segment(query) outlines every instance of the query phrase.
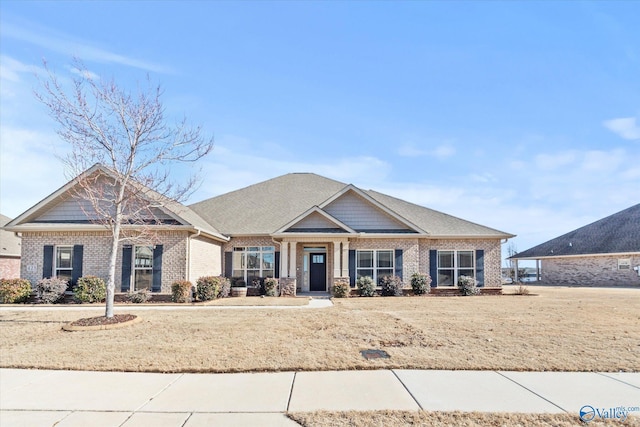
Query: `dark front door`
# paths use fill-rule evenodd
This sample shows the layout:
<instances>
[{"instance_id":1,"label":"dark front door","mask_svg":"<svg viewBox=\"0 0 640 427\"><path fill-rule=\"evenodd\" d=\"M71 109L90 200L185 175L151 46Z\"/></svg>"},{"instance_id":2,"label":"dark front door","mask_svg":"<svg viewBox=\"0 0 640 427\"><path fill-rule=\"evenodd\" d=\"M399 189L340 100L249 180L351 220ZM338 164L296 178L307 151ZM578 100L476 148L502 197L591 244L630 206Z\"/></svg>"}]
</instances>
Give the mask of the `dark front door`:
<instances>
[{"instance_id":1,"label":"dark front door","mask_svg":"<svg viewBox=\"0 0 640 427\"><path fill-rule=\"evenodd\" d=\"M310 270L309 274L310 278L310 291L326 291L326 253L311 253L310 256L311 260L310 265Z\"/></svg>"}]
</instances>

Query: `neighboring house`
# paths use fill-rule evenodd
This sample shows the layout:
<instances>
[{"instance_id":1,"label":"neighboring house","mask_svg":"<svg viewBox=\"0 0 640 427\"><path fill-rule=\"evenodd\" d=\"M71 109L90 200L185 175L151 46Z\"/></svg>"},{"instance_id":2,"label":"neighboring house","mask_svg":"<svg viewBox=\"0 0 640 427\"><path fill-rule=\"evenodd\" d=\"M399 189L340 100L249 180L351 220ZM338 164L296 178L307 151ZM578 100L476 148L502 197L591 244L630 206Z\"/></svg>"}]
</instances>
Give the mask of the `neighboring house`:
<instances>
[{"instance_id":1,"label":"neighboring house","mask_svg":"<svg viewBox=\"0 0 640 427\"><path fill-rule=\"evenodd\" d=\"M8 279L20 277L21 251L21 240L14 233L0 229L0 278L6 278ZM0 214L0 227L4 227L10 220L10 218Z\"/></svg>"},{"instance_id":2,"label":"neighboring house","mask_svg":"<svg viewBox=\"0 0 640 427\"><path fill-rule=\"evenodd\" d=\"M305 292L312 291L328 292L336 282L347 282L354 287L358 276L370 276L375 280L387 275L401 276L407 284L414 272L429 273L433 279L432 286L453 286L460 275L475 276L480 286L497 287L501 285L501 243L513 235L473 223L370 190L365 190L310 173L296 173L282 176L188 206L168 203L158 204L159 213L167 219L153 226L157 229L156 236L148 241L122 246L119 253L116 289L123 291L147 286L145 281L151 282L152 291L169 293L172 281L186 279L194 282L199 276L222 274L228 277L245 279L250 286L255 277L277 277L282 285ZM7 225L7 229L22 232L23 260L22 275L33 282L52 275L62 275L73 280L83 274L106 276L108 235L101 226L93 224L76 200L69 196L73 180Z\"/></svg>"},{"instance_id":3,"label":"neighboring house","mask_svg":"<svg viewBox=\"0 0 640 427\"><path fill-rule=\"evenodd\" d=\"M512 256L513 260L535 260L541 264L541 281L547 284L592 286L611 285L640 286L640 203L617 213Z\"/></svg>"}]
</instances>

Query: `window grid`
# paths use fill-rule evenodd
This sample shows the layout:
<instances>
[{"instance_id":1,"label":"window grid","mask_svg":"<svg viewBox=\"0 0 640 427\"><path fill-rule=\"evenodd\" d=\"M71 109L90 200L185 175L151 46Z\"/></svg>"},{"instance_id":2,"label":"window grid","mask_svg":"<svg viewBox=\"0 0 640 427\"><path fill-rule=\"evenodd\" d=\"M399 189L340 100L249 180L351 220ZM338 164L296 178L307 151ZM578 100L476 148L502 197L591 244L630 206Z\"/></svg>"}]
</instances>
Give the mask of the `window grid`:
<instances>
[{"instance_id":1,"label":"window grid","mask_svg":"<svg viewBox=\"0 0 640 427\"><path fill-rule=\"evenodd\" d=\"M133 267L134 278L133 282L134 290L137 291L144 289L152 290L153 262L153 246L135 246L134 253L134 269Z\"/></svg>"},{"instance_id":2,"label":"window grid","mask_svg":"<svg viewBox=\"0 0 640 427\"><path fill-rule=\"evenodd\" d=\"M377 284L382 277L387 276L393 276L395 271L395 259L393 250L356 250L356 278L364 277L367 276L372 278L373 282Z\"/></svg>"},{"instance_id":3,"label":"window grid","mask_svg":"<svg viewBox=\"0 0 640 427\"><path fill-rule=\"evenodd\" d=\"M250 247L234 247L232 258L232 277L243 279L251 287L253 280L260 278L275 277L275 247L271 246L254 246Z\"/></svg>"},{"instance_id":4,"label":"window grid","mask_svg":"<svg viewBox=\"0 0 640 427\"><path fill-rule=\"evenodd\" d=\"M73 246L56 246L56 252L54 262L54 275L59 278L65 280L70 283L72 279L73 267Z\"/></svg>"},{"instance_id":5,"label":"window grid","mask_svg":"<svg viewBox=\"0 0 640 427\"><path fill-rule=\"evenodd\" d=\"M438 286L456 286L459 277L464 275L475 278L475 255L474 251L460 251L455 250L451 251L438 251L438 277L437 282Z\"/></svg>"}]
</instances>

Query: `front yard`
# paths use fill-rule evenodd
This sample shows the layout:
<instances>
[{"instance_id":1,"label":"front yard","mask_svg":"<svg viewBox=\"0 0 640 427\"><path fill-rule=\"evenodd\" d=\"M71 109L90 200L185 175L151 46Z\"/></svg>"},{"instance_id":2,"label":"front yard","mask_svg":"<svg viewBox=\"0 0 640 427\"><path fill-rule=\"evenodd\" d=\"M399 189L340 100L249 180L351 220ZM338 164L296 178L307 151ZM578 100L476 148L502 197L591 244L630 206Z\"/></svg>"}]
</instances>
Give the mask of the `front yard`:
<instances>
[{"instance_id":1,"label":"front yard","mask_svg":"<svg viewBox=\"0 0 640 427\"><path fill-rule=\"evenodd\" d=\"M640 371L640 289L550 288L530 287L539 296L431 297L355 298L334 300L335 307L323 309L258 309L138 310L132 305L126 312L142 316L143 322L121 329L101 331L65 332L60 329L64 323L101 314L96 311L51 311L26 307L21 311L0 311L0 367L161 372L212 372L330 370L383 368L513 370L618 371ZM364 349L382 349L390 355L389 359L365 360L359 352Z\"/></svg>"}]
</instances>

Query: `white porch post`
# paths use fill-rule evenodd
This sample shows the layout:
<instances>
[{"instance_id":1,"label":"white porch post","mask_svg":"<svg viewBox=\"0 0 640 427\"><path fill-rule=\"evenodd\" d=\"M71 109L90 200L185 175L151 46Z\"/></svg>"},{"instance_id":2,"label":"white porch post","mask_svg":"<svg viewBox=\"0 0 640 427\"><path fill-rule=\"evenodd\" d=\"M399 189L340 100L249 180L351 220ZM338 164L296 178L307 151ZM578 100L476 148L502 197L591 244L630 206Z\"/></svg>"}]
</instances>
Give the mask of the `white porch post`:
<instances>
[{"instance_id":1,"label":"white porch post","mask_svg":"<svg viewBox=\"0 0 640 427\"><path fill-rule=\"evenodd\" d=\"M341 258L342 260L341 253L340 242L338 241L334 241L333 244L333 278L341 277Z\"/></svg>"},{"instance_id":2,"label":"white porch post","mask_svg":"<svg viewBox=\"0 0 640 427\"><path fill-rule=\"evenodd\" d=\"M349 277L349 243L350 242L346 241L342 243L342 268L341 277Z\"/></svg>"},{"instance_id":3,"label":"white porch post","mask_svg":"<svg viewBox=\"0 0 640 427\"><path fill-rule=\"evenodd\" d=\"M291 242L290 245L290 255L289 272L288 277L290 277L297 278L296 263L296 257L297 253L296 249L297 245L297 242Z\"/></svg>"},{"instance_id":4,"label":"white porch post","mask_svg":"<svg viewBox=\"0 0 640 427\"><path fill-rule=\"evenodd\" d=\"M288 252L289 242L283 240L280 245L280 261L281 265L280 272L280 277L284 278L289 277L288 258Z\"/></svg>"}]
</instances>

